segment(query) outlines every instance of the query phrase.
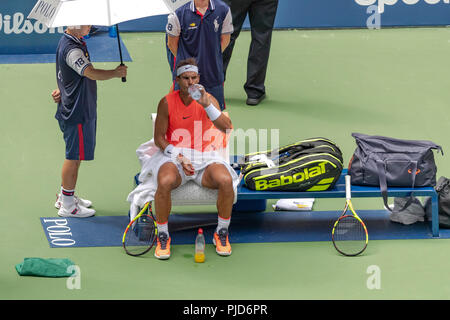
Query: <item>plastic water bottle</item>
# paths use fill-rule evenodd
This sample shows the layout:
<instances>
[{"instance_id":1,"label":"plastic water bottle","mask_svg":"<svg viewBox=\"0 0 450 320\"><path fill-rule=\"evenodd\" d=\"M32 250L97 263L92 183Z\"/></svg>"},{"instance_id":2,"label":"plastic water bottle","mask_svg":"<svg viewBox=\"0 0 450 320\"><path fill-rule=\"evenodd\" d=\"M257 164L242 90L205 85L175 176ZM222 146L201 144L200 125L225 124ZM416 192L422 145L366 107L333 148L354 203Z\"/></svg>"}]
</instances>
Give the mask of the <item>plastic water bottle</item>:
<instances>
[{"instance_id":1,"label":"plastic water bottle","mask_svg":"<svg viewBox=\"0 0 450 320\"><path fill-rule=\"evenodd\" d=\"M200 85L196 84L195 84L188 87L188 91L190 95L192 98L193 99L198 101L201 98L202 94L200 90Z\"/></svg>"},{"instance_id":2,"label":"plastic water bottle","mask_svg":"<svg viewBox=\"0 0 450 320\"><path fill-rule=\"evenodd\" d=\"M195 262L199 263L203 263L205 260L205 252L204 254L205 246L205 239L204 237L202 228L199 228L198 231L195 242L195 253L194 258Z\"/></svg>"}]
</instances>

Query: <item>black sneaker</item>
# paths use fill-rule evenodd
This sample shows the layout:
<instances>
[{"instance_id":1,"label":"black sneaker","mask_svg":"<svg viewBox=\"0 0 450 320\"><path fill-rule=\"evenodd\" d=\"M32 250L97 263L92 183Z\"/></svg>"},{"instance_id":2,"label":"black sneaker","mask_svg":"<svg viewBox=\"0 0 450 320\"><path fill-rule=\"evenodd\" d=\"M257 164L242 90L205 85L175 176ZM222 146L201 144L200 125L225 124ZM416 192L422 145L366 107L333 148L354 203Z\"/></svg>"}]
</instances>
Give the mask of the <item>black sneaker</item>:
<instances>
[{"instance_id":1,"label":"black sneaker","mask_svg":"<svg viewBox=\"0 0 450 320\"><path fill-rule=\"evenodd\" d=\"M247 98L246 103L248 105L253 105L251 106L257 105L263 100L265 99L266 95L264 94L259 97L255 98L249 97Z\"/></svg>"}]
</instances>

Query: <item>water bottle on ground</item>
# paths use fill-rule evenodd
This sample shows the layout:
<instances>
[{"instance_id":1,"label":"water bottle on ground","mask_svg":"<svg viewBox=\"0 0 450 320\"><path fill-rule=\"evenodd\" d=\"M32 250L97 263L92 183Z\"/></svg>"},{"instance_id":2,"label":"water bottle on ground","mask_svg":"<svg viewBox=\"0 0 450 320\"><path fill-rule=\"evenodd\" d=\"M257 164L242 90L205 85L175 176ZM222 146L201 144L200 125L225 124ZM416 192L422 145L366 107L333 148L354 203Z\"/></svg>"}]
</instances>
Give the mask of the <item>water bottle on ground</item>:
<instances>
[{"instance_id":1,"label":"water bottle on ground","mask_svg":"<svg viewBox=\"0 0 450 320\"><path fill-rule=\"evenodd\" d=\"M205 239L204 237L202 228L199 228L198 231L195 242L195 253L194 258L195 262L201 263L205 261L205 252L204 254L205 246Z\"/></svg>"}]
</instances>

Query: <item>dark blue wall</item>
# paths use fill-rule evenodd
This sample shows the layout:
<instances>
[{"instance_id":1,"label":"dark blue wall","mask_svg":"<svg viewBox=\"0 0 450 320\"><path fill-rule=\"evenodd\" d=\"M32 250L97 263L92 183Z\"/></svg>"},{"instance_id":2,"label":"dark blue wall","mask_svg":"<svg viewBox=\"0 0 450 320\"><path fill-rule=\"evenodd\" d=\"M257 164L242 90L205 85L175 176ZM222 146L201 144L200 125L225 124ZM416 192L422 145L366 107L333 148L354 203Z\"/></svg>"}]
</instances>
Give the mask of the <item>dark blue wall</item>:
<instances>
[{"instance_id":1,"label":"dark blue wall","mask_svg":"<svg viewBox=\"0 0 450 320\"><path fill-rule=\"evenodd\" d=\"M274 28L367 28L366 22L373 12L367 13L368 6L360 5L354 0L279 0L279 4ZM380 16L381 27L404 26L435 26L450 25L450 4L443 2L447 0L419 0L415 5L406 5L403 0L399 0L393 5L384 5L384 11ZM123 23L122 31L163 31L166 23L166 17L159 16ZM361 3L373 3L378 4L378 0L357 0ZM248 18L244 25L245 29L249 27ZM425 1L432 2L439 1L432 6Z\"/></svg>"}]
</instances>

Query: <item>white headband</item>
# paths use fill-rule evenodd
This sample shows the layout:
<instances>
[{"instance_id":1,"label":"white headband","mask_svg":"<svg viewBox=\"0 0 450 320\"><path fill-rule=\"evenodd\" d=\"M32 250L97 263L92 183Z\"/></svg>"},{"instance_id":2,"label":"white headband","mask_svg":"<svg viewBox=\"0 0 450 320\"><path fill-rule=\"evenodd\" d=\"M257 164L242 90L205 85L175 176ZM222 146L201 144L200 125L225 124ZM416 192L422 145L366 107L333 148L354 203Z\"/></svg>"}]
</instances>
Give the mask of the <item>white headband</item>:
<instances>
[{"instance_id":1,"label":"white headband","mask_svg":"<svg viewBox=\"0 0 450 320\"><path fill-rule=\"evenodd\" d=\"M177 76L180 76L182 73L190 71L195 72L198 74L198 67L193 65L186 65L179 67L177 70Z\"/></svg>"}]
</instances>

